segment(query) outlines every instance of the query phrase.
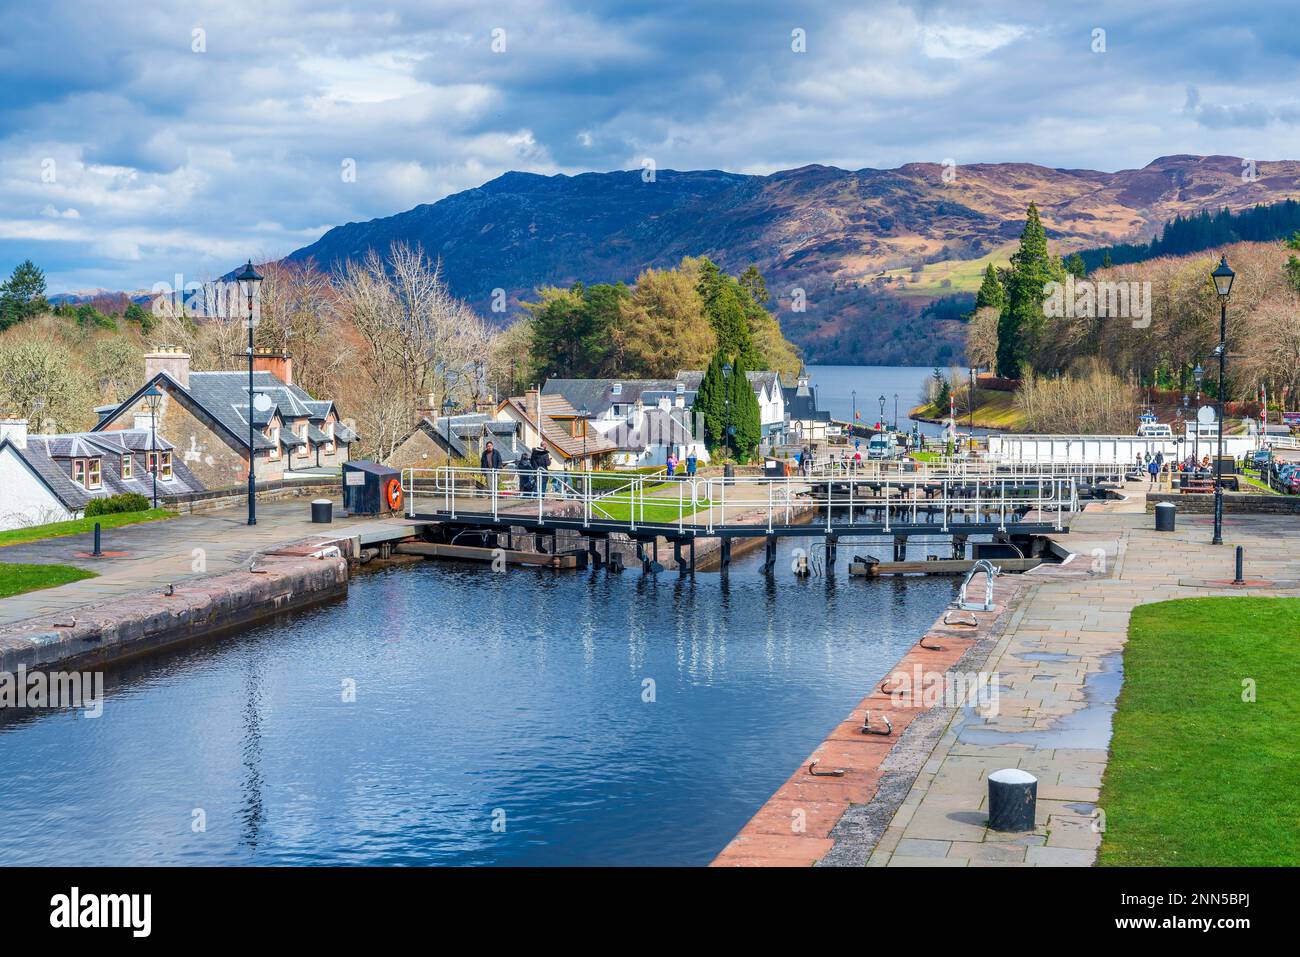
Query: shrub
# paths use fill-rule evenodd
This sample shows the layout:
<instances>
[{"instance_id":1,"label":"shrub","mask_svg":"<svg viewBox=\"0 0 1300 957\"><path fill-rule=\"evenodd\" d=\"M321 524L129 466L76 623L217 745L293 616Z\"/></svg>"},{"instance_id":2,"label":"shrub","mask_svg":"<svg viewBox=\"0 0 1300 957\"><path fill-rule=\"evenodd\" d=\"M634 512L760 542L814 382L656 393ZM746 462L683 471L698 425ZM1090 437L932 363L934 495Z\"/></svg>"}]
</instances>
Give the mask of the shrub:
<instances>
[{"instance_id":1,"label":"shrub","mask_svg":"<svg viewBox=\"0 0 1300 957\"><path fill-rule=\"evenodd\" d=\"M85 510L86 517L109 514L142 511L147 510L150 506L150 501L146 496L136 493L124 493L116 495L91 499L87 504Z\"/></svg>"}]
</instances>

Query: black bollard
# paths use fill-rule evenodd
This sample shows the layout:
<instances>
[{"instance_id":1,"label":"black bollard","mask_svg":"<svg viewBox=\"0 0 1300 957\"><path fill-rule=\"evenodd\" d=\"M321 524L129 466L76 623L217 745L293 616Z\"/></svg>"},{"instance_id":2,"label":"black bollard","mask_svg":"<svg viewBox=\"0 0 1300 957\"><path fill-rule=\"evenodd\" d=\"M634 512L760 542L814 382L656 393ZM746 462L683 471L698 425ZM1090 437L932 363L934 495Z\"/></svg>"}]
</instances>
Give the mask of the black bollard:
<instances>
[{"instance_id":1,"label":"black bollard","mask_svg":"<svg viewBox=\"0 0 1300 957\"><path fill-rule=\"evenodd\" d=\"M1032 831L1035 826L1036 794L1037 779L1029 773L1019 769L1004 769L989 773L989 826L992 830L1006 832L1019 832Z\"/></svg>"},{"instance_id":2,"label":"black bollard","mask_svg":"<svg viewBox=\"0 0 1300 957\"><path fill-rule=\"evenodd\" d=\"M101 523L94 523L94 536L93 557L102 557L101 540Z\"/></svg>"},{"instance_id":3,"label":"black bollard","mask_svg":"<svg viewBox=\"0 0 1300 957\"><path fill-rule=\"evenodd\" d=\"M1235 573L1234 584L1244 584L1243 572L1244 568L1244 546L1238 545L1235 552Z\"/></svg>"},{"instance_id":4,"label":"black bollard","mask_svg":"<svg viewBox=\"0 0 1300 957\"><path fill-rule=\"evenodd\" d=\"M1155 515L1155 531L1170 532L1175 530L1176 507L1173 503L1162 502L1155 505L1154 509Z\"/></svg>"}]
</instances>

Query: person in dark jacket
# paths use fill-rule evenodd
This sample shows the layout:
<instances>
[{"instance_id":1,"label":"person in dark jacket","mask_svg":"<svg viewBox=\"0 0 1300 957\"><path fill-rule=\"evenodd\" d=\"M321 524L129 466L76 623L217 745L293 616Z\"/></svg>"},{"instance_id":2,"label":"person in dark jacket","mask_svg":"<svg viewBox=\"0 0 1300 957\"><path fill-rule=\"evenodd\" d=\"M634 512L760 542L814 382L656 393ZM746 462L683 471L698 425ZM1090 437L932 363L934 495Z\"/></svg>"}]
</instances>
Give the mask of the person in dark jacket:
<instances>
[{"instance_id":1,"label":"person in dark jacket","mask_svg":"<svg viewBox=\"0 0 1300 957\"><path fill-rule=\"evenodd\" d=\"M480 458L480 468L487 470L497 470L502 468L503 461L499 451L495 450L493 442L489 441L486 444Z\"/></svg>"}]
</instances>

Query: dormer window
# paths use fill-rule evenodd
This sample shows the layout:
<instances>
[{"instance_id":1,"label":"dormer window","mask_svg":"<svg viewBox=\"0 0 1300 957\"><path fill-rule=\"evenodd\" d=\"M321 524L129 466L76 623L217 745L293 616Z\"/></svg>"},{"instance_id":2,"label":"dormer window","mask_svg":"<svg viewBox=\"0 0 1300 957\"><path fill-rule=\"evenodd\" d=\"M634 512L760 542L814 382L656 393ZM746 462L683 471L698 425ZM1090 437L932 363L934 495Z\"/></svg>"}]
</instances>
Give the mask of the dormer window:
<instances>
[{"instance_id":1,"label":"dormer window","mask_svg":"<svg viewBox=\"0 0 1300 957\"><path fill-rule=\"evenodd\" d=\"M616 396L620 396L622 387L620 383L617 382L612 384L611 389L611 395Z\"/></svg>"},{"instance_id":2,"label":"dormer window","mask_svg":"<svg viewBox=\"0 0 1300 957\"><path fill-rule=\"evenodd\" d=\"M87 482L86 487L93 490L102 488L102 459L99 457L88 459L87 478Z\"/></svg>"},{"instance_id":3,"label":"dormer window","mask_svg":"<svg viewBox=\"0 0 1300 957\"><path fill-rule=\"evenodd\" d=\"M86 482L86 466L87 464L85 459L72 459L72 478L75 483L84 487Z\"/></svg>"},{"instance_id":4,"label":"dormer window","mask_svg":"<svg viewBox=\"0 0 1300 957\"><path fill-rule=\"evenodd\" d=\"M128 480L133 477L133 461L131 453L124 453L121 459L121 477Z\"/></svg>"},{"instance_id":5,"label":"dormer window","mask_svg":"<svg viewBox=\"0 0 1300 957\"><path fill-rule=\"evenodd\" d=\"M147 455L147 470L152 473L156 471L159 477L165 480L169 480L173 478L172 463L172 453L168 451L149 451Z\"/></svg>"}]
</instances>

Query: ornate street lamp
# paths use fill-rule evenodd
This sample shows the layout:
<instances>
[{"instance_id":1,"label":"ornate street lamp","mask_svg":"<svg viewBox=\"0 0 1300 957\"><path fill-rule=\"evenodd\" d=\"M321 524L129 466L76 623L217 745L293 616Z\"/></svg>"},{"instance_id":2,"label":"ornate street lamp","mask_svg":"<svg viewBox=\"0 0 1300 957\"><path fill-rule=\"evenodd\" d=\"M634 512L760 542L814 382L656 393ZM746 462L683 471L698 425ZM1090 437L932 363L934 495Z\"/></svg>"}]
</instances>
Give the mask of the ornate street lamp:
<instances>
[{"instance_id":1,"label":"ornate street lamp","mask_svg":"<svg viewBox=\"0 0 1300 957\"><path fill-rule=\"evenodd\" d=\"M881 431L884 431L886 426L885 417L886 396L882 393L878 399L880 407L880 416L879 423Z\"/></svg>"},{"instance_id":2,"label":"ornate street lamp","mask_svg":"<svg viewBox=\"0 0 1300 957\"><path fill-rule=\"evenodd\" d=\"M244 268L237 273L235 277L245 295L247 304L248 350L249 433L248 438L249 449L248 478L248 526L256 525L254 410L254 329L256 324L254 314L254 301L263 278L252 266L250 258Z\"/></svg>"},{"instance_id":3,"label":"ornate street lamp","mask_svg":"<svg viewBox=\"0 0 1300 957\"><path fill-rule=\"evenodd\" d=\"M724 391L725 413L724 435L726 445L727 459L732 456L731 442L732 430L730 416L730 379L732 372L732 363L724 363L723 369L724 375Z\"/></svg>"},{"instance_id":4,"label":"ornate street lamp","mask_svg":"<svg viewBox=\"0 0 1300 957\"><path fill-rule=\"evenodd\" d=\"M1226 304L1231 291L1235 274L1226 263L1226 256L1222 256L1218 267L1211 273L1220 302L1221 308L1219 344L1217 350L1219 359L1217 459L1214 464L1215 484L1214 532L1211 544L1222 544L1223 493L1222 486L1221 465L1223 454L1223 425L1225 406L1224 402L1226 349Z\"/></svg>"},{"instance_id":5,"label":"ornate street lamp","mask_svg":"<svg viewBox=\"0 0 1300 957\"><path fill-rule=\"evenodd\" d=\"M156 441L156 417L163 395L155 386L151 386L141 397L149 409L151 416L151 435L150 452L152 479L152 508L158 508L157 485L158 459Z\"/></svg>"},{"instance_id":6,"label":"ornate street lamp","mask_svg":"<svg viewBox=\"0 0 1300 957\"><path fill-rule=\"evenodd\" d=\"M1196 386L1196 395L1197 413L1195 417L1194 446L1195 470L1199 469L1200 462L1199 453L1199 441L1200 423L1199 414L1202 397L1202 390L1204 371L1199 361L1193 371L1193 376Z\"/></svg>"},{"instance_id":7,"label":"ornate street lamp","mask_svg":"<svg viewBox=\"0 0 1300 957\"><path fill-rule=\"evenodd\" d=\"M442 409L445 425L447 453L447 465L450 470L452 463L451 426L451 415L454 409L452 401L447 396L442 405Z\"/></svg>"}]
</instances>

